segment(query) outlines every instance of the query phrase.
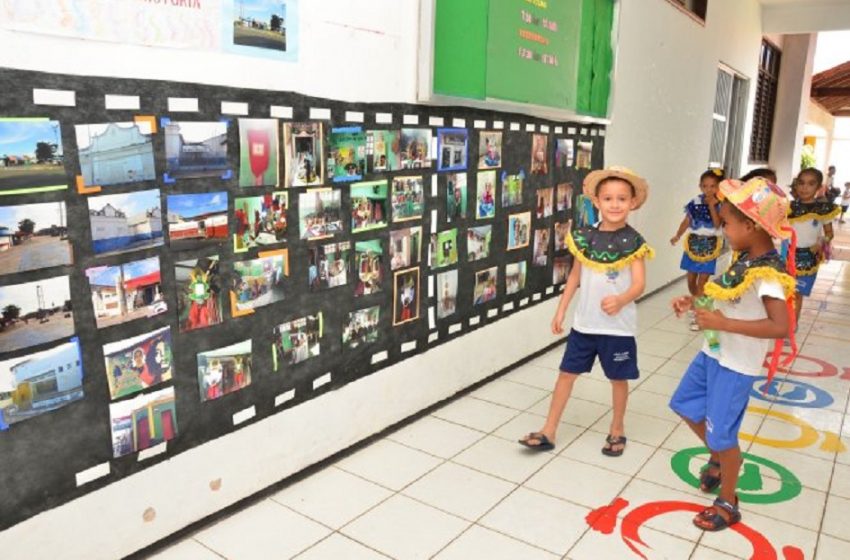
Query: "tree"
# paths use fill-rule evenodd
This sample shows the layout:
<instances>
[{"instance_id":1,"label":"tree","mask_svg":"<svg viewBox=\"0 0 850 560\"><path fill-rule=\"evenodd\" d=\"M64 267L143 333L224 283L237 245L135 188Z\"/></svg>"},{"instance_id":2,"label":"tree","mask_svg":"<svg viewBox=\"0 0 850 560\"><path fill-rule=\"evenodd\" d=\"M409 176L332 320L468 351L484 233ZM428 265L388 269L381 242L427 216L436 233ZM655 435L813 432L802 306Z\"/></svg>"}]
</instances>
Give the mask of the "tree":
<instances>
[{"instance_id":1,"label":"tree","mask_svg":"<svg viewBox=\"0 0 850 560\"><path fill-rule=\"evenodd\" d=\"M42 163L51 161L55 158L55 153L58 147L56 143L42 142L37 142L35 154L38 163Z\"/></svg>"},{"instance_id":2,"label":"tree","mask_svg":"<svg viewBox=\"0 0 850 560\"><path fill-rule=\"evenodd\" d=\"M25 220L20 221L18 225L19 231L23 233L28 235L32 235L34 231L35 227L35 222L28 218L23 219Z\"/></svg>"},{"instance_id":3,"label":"tree","mask_svg":"<svg viewBox=\"0 0 850 560\"><path fill-rule=\"evenodd\" d=\"M7 322L11 320L16 319L20 316L21 309L17 306L13 304L9 304L2 310L2 314L3 318Z\"/></svg>"},{"instance_id":4,"label":"tree","mask_svg":"<svg viewBox=\"0 0 850 560\"><path fill-rule=\"evenodd\" d=\"M277 15L272 15L270 22L270 29L276 32L280 31L283 21L281 17Z\"/></svg>"}]
</instances>

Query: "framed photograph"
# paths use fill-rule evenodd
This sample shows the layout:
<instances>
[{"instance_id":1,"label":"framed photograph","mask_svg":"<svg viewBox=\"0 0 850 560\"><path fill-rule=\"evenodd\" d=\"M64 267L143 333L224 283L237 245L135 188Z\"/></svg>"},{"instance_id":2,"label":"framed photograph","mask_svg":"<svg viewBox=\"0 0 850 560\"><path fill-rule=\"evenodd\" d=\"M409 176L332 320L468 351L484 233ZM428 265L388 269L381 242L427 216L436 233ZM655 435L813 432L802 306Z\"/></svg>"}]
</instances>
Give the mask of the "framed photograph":
<instances>
[{"instance_id":1,"label":"framed photograph","mask_svg":"<svg viewBox=\"0 0 850 560\"><path fill-rule=\"evenodd\" d=\"M418 226L416 227L394 230L390 232L390 254L391 270L419 265L421 261L422 240L422 228Z\"/></svg>"},{"instance_id":2,"label":"framed photograph","mask_svg":"<svg viewBox=\"0 0 850 560\"><path fill-rule=\"evenodd\" d=\"M556 206L558 211L569 211L572 206L573 184L569 183L563 183L558 185L557 184Z\"/></svg>"},{"instance_id":3,"label":"framed photograph","mask_svg":"<svg viewBox=\"0 0 850 560\"><path fill-rule=\"evenodd\" d=\"M571 139L556 139L555 162L555 169L565 169L572 168L574 164L574 141Z\"/></svg>"},{"instance_id":4,"label":"framed photograph","mask_svg":"<svg viewBox=\"0 0 850 560\"><path fill-rule=\"evenodd\" d=\"M550 233L548 228L544 229L535 229L533 253L533 266L545 267L548 263L548 257L549 239Z\"/></svg>"},{"instance_id":5,"label":"framed photograph","mask_svg":"<svg viewBox=\"0 0 850 560\"><path fill-rule=\"evenodd\" d=\"M400 145L401 169L414 169L427 168L431 167L431 154L430 156L432 134L430 129L424 129L402 128Z\"/></svg>"},{"instance_id":6,"label":"framed photograph","mask_svg":"<svg viewBox=\"0 0 850 560\"><path fill-rule=\"evenodd\" d=\"M216 255L175 262L175 272L177 295L177 311L180 332L184 332L212 326L221 323L223 319L222 304L222 298L224 286L219 271L219 257Z\"/></svg>"},{"instance_id":7,"label":"framed photograph","mask_svg":"<svg viewBox=\"0 0 850 560\"><path fill-rule=\"evenodd\" d=\"M251 384L252 366L252 340L248 339L231 345L203 352L197 353L197 375L201 402L218 399L227 394L238 391Z\"/></svg>"},{"instance_id":8,"label":"framed photograph","mask_svg":"<svg viewBox=\"0 0 850 560\"><path fill-rule=\"evenodd\" d=\"M329 238L343 231L341 190L337 189L315 189L299 194L299 231L301 240L312 240Z\"/></svg>"},{"instance_id":9,"label":"framed photograph","mask_svg":"<svg viewBox=\"0 0 850 560\"><path fill-rule=\"evenodd\" d=\"M45 118L0 118L0 195L6 195L67 189L68 180L64 167L64 156L60 122Z\"/></svg>"},{"instance_id":10,"label":"framed photograph","mask_svg":"<svg viewBox=\"0 0 850 560\"><path fill-rule=\"evenodd\" d=\"M503 171L501 176L502 184L502 206L507 207L521 205L523 202L523 188L525 177L525 171L521 169L517 174L510 175Z\"/></svg>"},{"instance_id":11,"label":"framed photograph","mask_svg":"<svg viewBox=\"0 0 850 560\"><path fill-rule=\"evenodd\" d=\"M366 132L366 147L369 163L369 171L374 172L395 171L401 169L400 138L400 130L371 130Z\"/></svg>"},{"instance_id":12,"label":"framed photograph","mask_svg":"<svg viewBox=\"0 0 850 560\"><path fill-rule=\"evenodd\" d=\"M496 131L482 131L479 136L478 169L493 169L501 167L502 163L502 132Z\"/></svg>"},{"instance_id":13,"label":"framed photograph","mask_svg":"<svg viewBox=\"0 0 850 560\"><path fill-rule=\"evenodd\" d=\"M570 232L571 224L571 220L569 219L565 222L555 222L554 227L554 251L560 251L567 250L566 239Z\"/></svg>"},{"instance_id":14,"label":"framed photograph","mask_svg":"<svg viewBox=\"0 0 850 560\"><path fill-rule=\"evenodd\" d=\"M0 423L0 430L4 430L17 423L58 409L80 400L85 396L82 384L84 373L79 340L75 337L68 342L62 343L49 349L38 352L0 361Z\"/></svg>"},{"instance_id":15,"label":"framed photograph","mask_svg":"<svg viewBox=\"0 0 850 560\"><path fill-rule=\"evenodd\" d=\"M293 8L297 8L297 4L293 4L292 0L241 0L229 3L233 6L232 16L225 23L225 31L231 33L232 46L226 49L244 55L250 53L257 57L255 51L267 51L267 57L279 60L293 60L298 51L297 34L297 18Z\"/></svg>"},{"instance_id":16,"label":"framed photograph","mask_svg":"<svg viewBox=\"0 0 850 560\"><path fill-rule=\"evenodd\" d=\"M285 166L288 187L316 186L322 185L324 172L323 133L323 124L316 122L290 123L283 123Z\"/></svg>"},{"instance_id":17,"label":"framed photograph","mask_svg":"<svg viewBox=\"0 0 850 560\"><path fill-rule=\"evenodd\" d=\"M162 222L160 192L158 189L109 195L88 197L89 217L94 252L100 256L150 248L163 245L164 239Z\"/></svg>"},{"instance_id":18,"label":"framed photograph","mask_svg":"<svg viewBox=\"0 0 850 560\"><path fill-rule=\"evenodd\" d=\"M449 173L447 176L447 197L446 216L449 223L455 220L461 219L465 219L468 204L467 199L467 173Z\"/></svg>"},{"instance_id":19,"label":"framed photograph","mask_svg":"<svg viewBox=\"0 0 850 560\"><path fill-rule=\"evenodd\" d=\"M228 120L202 122L174 121L163 117L161 121L164 130L166 166L164 182L169 183L176 179L199 178L229 178L231 172L228 157Z\"/></svg>"},{"instance_id":20,"label":"framed photograph","mask_svg":"<svg viewBox=\"0 0 850 560\"><path fill-rule=\"evenodd\" d=\"M506 294L509 295L515 294L525 289L527 274L527 262L524 260L514 263L510 263L506 265L505 277L506 287Z\"/></svg>"},{"instance_id":21,"label":"framed photograph","mask_svg":"<svg viewBox=\"0 0 850 560\"><path fill-rule=\"evenodd\" d=\"M289 205L288 192L284 191L277 191L263 195L235 198L234 205L233 219L236 225L236 232L234 236L234 252L244 252L256 247L270 247L285 243L288 230L288 222L287 213Z\"/></svg>"},{"instance_id":22,"label":"framed photograph","mask_svg":"<svg viewBox=\"0 0 850 560\"><path fill-rule=\"evenodd\" d=\"M592 169L592 159L593 141L579 141L577 144L576 167L578 169Z\"/></svg>"},{"instance_id":23,"label":"framed photograph","mask_svg":"<svg viewBox=\"0 0 850 560\"><path fill-rule=\"evenodd\" d=\"M111 266L99 266L85 269L91 291L91 299L98 329L142 318L147 318L162 314L168 311L167 299L163 293L159 256Z\"/></svg>"},{"instance_id":24,"label":"framed photograph","mask_svg":"<svg viewBox=\"0 0 850 560\"><path fill-rule=\"evenodd\" d=\"M394 326L399 325L419 319L420 279L419 267L408 269L395 272L394 279L394 295L393 322Z\"/></svg>"},{"instance_id":25,"label":"framed photograph","mask_svg":"<svg viewBox=\"0 0 850 560\"><path fill-rule=\"evenodd\" d=\"M495 300L497 296L498 267L491 267L475 273L475 281L473 299L473 305L480 305Z\"/></svg>"},{"instance_id":26,"label":"framed photograph","mask_svg":"<svg viewBox=\"0 0 850 560\"><path fill-rule=\"evenodd\" d=\"M388 186L386 180L356 183L350 188L351 206L352 233L354 233L387 227L388 223Z\"/></svg>"},{"instance_id":27,"label":"framed photograph","mask_svg":"<svg viewBox=\"0 0 850 560\"><path fill-rule=\"evenodd\" d=\"M65 202L18 204L14 206L0 206L0 275L73 264L73 254L68 235L67 214Z\"/></svg>"},{"instance_id":28,"label":"framed photograph","mask_svg":"<svg viewBox=\"0 0 850 560\"><path fill-rule=\"evenodd\" d=\"M543 219L552 216L553 212L553 204L554 188L537 189L536 206L536 215L537 219Z\"/></svg>"},{"instance_id":29,"label":"framed photograph","mask_svg":"<svg viewBox=\"0 0 850 560\"><path fill-rule=\"evenodd\" d=\"M431 269L438 269L457 264L458 260L458 232L457 227L431 235Z\"/></svg>"},{"instance_id":30,"label":"framed photograph","mask_svg":"<svg viewBox=\"0 0 850 560\"><path fill-rule=\"evenodd\" d=\"M463 128L442 128L437 130L437 145L438 161L437 165L438 171L452 171L465 170L467 167L468 133L467 129Z\"/></svg>"},{"instance_id":31,"label":"framed photograph","mask_svg":"<svg viewBox=\"0 0 850 560\"><path fill-rule=\"evenodd\" d=\"M524 213L513 214L509 215L508 222L508 233L507 250L513 250L526 247L530 244L531 228L531 212L522 212Z\"/></svg>"},{"instance_id":32,"label":"framed photograph","mask_svg":"<svg viewBox=\"0 0 850 560\"><path fill-rule=\"evenodd\" d=\"M553 259L553 279L552 281L553 285L558 285L566 282L571 270L572 261L570 256L560 256Z\"/></svg>"},{"instance_id":33,"label":"framed photograph","mask_svg":"<svg viewBox=\"0 0 850 560\"><path fill-rule=\"evenodd\" d=\"M168 221L169 243L173 250L177 250L196 247L205 243L219 243L226 240L229 234L228 221L228 195L226 191L219 192L188 194L173 194L167 196L167 215Z\"/></svg>"},{"instance_id":34,"label":"framed photograph","mask_svg":"<svg viewBox=\"0 0 850 560\"><path fill-rule=\"evenodd\" d=\"M309 315L280 324L274 328L273 337L273 366L275 371L279 371L282 366L292 366L320 355L320 342L323 335L323 316L321 312L314 315Z\"/></svg>"},{"instance_id":35,"label":"framed photograph","mask_svg":"<svg viewBox=\"0 0 850 560\"><path fill-rule=\"evenodd\" d=\"M576 204L573 209L573 223L575 228L584 227L594 225L597 221L597 216L596 209L591 198L583 194L581 194L577 197Z\"/></svg>"},{"instance_id":36,"label":"framed photograph","mask_svg":"<svg viewBox=\"0 0 850 560\"><path fill-rule=\"evenodd\" d=\"M170 380L173 374L173 363L172 340L170 327L164 327L148 333L103 345L105 368L111 399L115 399L127 396Z\"/></svg>"},{"instance_id":37,"label":"framed photograph","mask_svg":"<svg viewBox=\"0 0 850 560\"><path fill-rule=\"evenodd\" d=\"M353 349L376 342L379 337L380 306L374 306L357 310L348 313L347 320L343 325L342 334L342 341L344 348Z\"/></svg>"},{"instance_id":38,"label":"framed photograph","mask_svg":"<svg viewBox=\"0 0 850 560\"><path fill-rule=\"evenodd\" d=\"M283 249L266 256L244 261L237 261L233 263L233 274L231 290L231 298L234 308L234 316L240 312L244 312L275 303L284 299L283 278L289 274L287 249Z\"/></svg>"},{"instance_id":39,"label":"framed photograph","mask_svg":"<svg viewBox=\"0 0 850 560\"><path fill-rule=\"evenodd\" d=\"M351 127L338 127L332 128L329 138L329 149L327 169L333 182L348 182L361 180L366 168L366 136L361 127L355 126Z\"/></svg>"},{"instance_id":40,"label":"framed photograph","mask_svg":"<svg viewBox=\"0 0 850 560\"><path fill-rule=\"evenodd\" d=\"M0 326L0 353L13 351L71 336L74 332L73 308L71 300L69 276L65 275L17 284L8 285L0 287Z\"/></svg>"},{"instance_id":41,"label":"framed photograph","mask_svg":"<svg viewBox=\"0 0 850 560\"><path fill-rule=\"evenodd\" d=\"M383 292L384 262L384 253L381 239L355 241L355 266L356 282L354 296L358 297Z\"/></svg>"},{"instance_id":42,"label":"framed photograph","mask_svg":"<svg viewBox=\"0 0 850 560\"><path fill-rule=\"evenodd\" d=\"M398 222L421 219L423 215L425 203L424 198L423 180L421 176L409 176L405 177L394 177L392 180L392 200L393 222Z\"/></svg>"},{"instance_id":43,"label":"framed photograph","mask_svg":"<svg viewBox=\"0 0 850 560\"><path fill-rule=\"evenodd\" d=\"M477 179L476 219L486 219L495 217L495 197L497 177L495 171L491 170L478 172Z\"/></svg>"},{"instance_id":44,"label":"framed photograph","mask_svg":"<svg viewBox=\"0 0 850 560\"><path fill-rule=\"evenodd\" d=\"M141 395L134 398L110 404L110 419L113 449L113 457L116 458L146 449L177 437L178 431L174 386Z\"/></svg>"},{"instance_id":45,"label":"framed photograph","mask_svg":"<svg viewBox=\"0 0 850 560\"><path fill-rule=\"evenodd\" d=\"M443 272L437 274L437 296L438 300L437 311L437 318L442 319L451 316L456 312L457 308L458 274L458 270L454 269L449 271Z\"/></svg>"},{"instance_id":46,"label":"framed photograph","mask_svg":"<svg viewBox=\"0 0 850 560\"><path fill-rule=\"evenodd\" d=\"M548 135L542 134L532 134L531 166L531 175L544 175L548 174Z\"/></svg>"},{"instance_id":47,"label":"framed photograph","mask_svg":"<svg viewBox=\"0 0 850 560\"><path fill-rule=\"evenodd\" d=\"M349 281L351 244L348 240L343 242L311 246L309 250L308 282L310 289L314 291L346 285Z\"/></svg>"},{"instance_id":48,"label":"framed photograph","mask_svg":"<svg viewBox=\"0 0 850 560\"><path fill-rule=\"evenodd\" d=\"M280 167L279 156L279 125L277 119L260 119L238 118L240 144L239 187L280 186L279 171Z\"/></svg>"},{"instance_id":49,"label":"framed photograph","mask_svg":"<svg viewBox=\"0 0 850 560\"><path fill-rule=\"evenodd\" d=\"M80 168L83 184L88 187L100 186L100 187L156 180L156 173L150 120L149 121L127 122L75 125L75 130Z\"/></svg>"},{"instance_id":50,"label":"framed photograph","mask_svg":"<svg viewBox=\"0 0 850 560\"><path fill-rule=\"evenodd\" d=\"M492 225L485 225L487 226L471 227L467 230L467 251L468 261L471 262L488 258L490 255L492 235Z\"/></svg>"}]
</instances>

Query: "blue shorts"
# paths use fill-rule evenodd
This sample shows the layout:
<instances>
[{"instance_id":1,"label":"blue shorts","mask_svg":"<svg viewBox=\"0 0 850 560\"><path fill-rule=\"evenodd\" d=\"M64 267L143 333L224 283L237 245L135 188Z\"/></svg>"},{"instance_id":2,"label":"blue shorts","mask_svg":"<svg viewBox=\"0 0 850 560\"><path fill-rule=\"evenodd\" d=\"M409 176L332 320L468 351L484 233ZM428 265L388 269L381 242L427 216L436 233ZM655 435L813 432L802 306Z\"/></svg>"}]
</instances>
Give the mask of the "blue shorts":
<instances>
[{"instance_id":1,"label":"blue shorts","mask_svg":"<svg viewBox=\"0 0 850 560\"><path fill-rule=\"evenodd\" d=\"M815 283L817 278L816 274L808 276L797 276L796 281L796 290L800 295L805 296L810 296Z\"/></svg>"},{"instance_id":2,"label":"blue shorts","mask_svg":"<svg viewBox=\"0 0 850 560\"><path fill-rule=\"evenodd\" d=\"M716 259L705 262L696 262L684 251L682 257L680 264L680 269L688 272L700 274L715 274L716 268Z\"/></svg>"},{"instance_id":3,"label":"blue shorts","mask_svg":"<svg viewBox=\"0 0 850 560\"><path fill-rule=\"evenodd\" d=\"M637 361L636 339L632 336L621 336L590 334L585 334L573 329L568 336L566 347L560 366L562 372L577 374L582 374L590 371L597 356L598 356L606 377L611 380L633 380L639 377Z\"/></svg>"},{"instance_id":4,"label":"blue shorts","mask_svg":"<svg viewBox=\"0 0 850 560\"><path fill-rule=\"evenodd\" d=\"M701 351L693 360L684 375L669 404L670 408L679 415L695 423L705 421L707 443L710 450L717 452L733 448L739 445L738 434L747 406L754 378L721 366L717 360Z\"/></svg>"}]
</instances>

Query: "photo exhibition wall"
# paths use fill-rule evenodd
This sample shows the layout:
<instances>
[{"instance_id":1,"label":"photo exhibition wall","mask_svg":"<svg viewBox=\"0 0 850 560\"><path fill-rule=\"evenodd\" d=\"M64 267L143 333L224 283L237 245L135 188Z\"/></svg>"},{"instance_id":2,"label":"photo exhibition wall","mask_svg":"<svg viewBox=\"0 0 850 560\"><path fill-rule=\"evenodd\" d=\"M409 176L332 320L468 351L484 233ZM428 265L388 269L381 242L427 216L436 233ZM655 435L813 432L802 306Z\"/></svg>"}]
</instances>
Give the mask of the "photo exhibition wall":
<instances>
[{"instance_id":1,"label":"photo exhibition wall","mask_svg":"<svg viewBox=\"0 0 850 560\"><path fill-rule=\"evenodd\" d=\"M570 228L593 221L593 209L579 191L584 175L603 163L604 126L545 121L520 115L454 107L346 103L291 93L159 81L85 77L0 69L0 473L0 530L202 444L512 314L557 296L572 264L563 240ZM108 465L98 477L79 477L90 468Z\"/></svg>"}]
</instances>

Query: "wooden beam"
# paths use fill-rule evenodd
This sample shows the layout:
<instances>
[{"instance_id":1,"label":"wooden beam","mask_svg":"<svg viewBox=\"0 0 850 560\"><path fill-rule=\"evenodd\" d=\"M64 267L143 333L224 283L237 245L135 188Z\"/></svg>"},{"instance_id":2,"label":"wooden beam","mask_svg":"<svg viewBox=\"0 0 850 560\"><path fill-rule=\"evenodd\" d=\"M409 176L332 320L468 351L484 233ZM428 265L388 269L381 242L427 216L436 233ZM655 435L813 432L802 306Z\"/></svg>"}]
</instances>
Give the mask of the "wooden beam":
<instances>
[{"instance_id":1,"label":"wooden beam","mask_svg":"<svg viewBox=\"0 0 850 560\"><path fill-rule=\"evenodd\" d=\"M812 88L811 93L812 97L841 97L846 96L850 97L850 86L845 86L843 87L824 87Z\"/></svg>"}]
</instances>

